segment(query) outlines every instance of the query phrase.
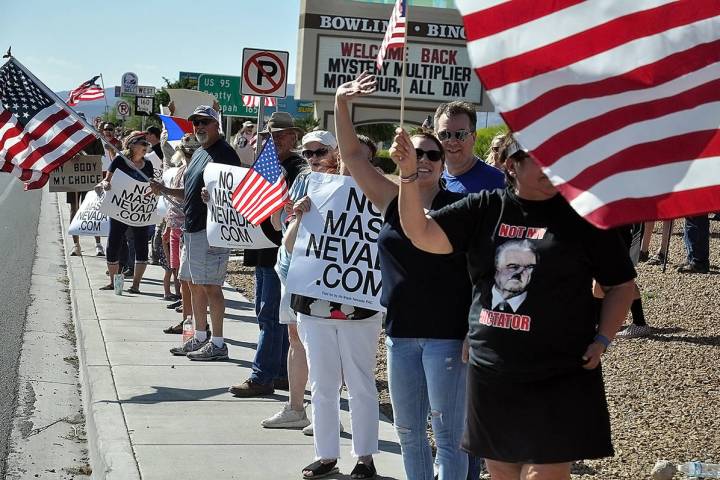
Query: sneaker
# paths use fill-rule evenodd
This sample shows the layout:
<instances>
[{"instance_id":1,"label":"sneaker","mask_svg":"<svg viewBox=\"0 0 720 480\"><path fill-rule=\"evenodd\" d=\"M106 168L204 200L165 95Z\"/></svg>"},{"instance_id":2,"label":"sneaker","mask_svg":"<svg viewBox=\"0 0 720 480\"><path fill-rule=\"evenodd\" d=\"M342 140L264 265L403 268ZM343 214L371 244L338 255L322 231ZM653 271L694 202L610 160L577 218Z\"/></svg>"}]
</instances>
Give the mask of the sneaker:
<instances>
[{"instance_id":1,"label":"sneaker","mask_svg":"<svg viewBox=\"0 0 720 480\"><path fill-rule=\"evenodd\" d=\"M102 245L98 243L95 248L96 252L96 256L100 256L101 257L105 256L105 253Z\"/></svg>"},{"instance_id":2,"label":"sneaker","mask_svg":"<svg viewBox=\"0 0 720 480\"><path fill-rule=\"evenodd\" d=\"M698 264L693 262L683 264L678 267L677 270L680 273L697 273L706 274L709 272L709 268Z\"/></svg>"},{"instance_id":3,"label":"sneaker","mask_svg":"<svg viewBox=\"0 0 720 480\"><path fill-rule=\"evenodd\" d=\"M627 327L620 331L616 334L616 338L635 338L644 337L649 335L653 333L653 328L647 325L643 325L629 324Z\"/></svg>"},{"instance_id":4,"label":"sneaker","mask_svg":"<svg viewBox=\"0 0 720 480\"><path fill-rule=\"evenodd\" d=\"M289 403L286 403L281 411L266 419L261 421L261 426L265 428L292 429L297 429L306 427L311 423L307 416L305 408L301 411L296 411L291 408Z\"/></svg>"},{"instance_id":5,"label":"sneaker","mask_svg":"<svg viewBox=\"0 0 720 480\"><path fill-rule=\"evenodd\" d=\"M223 343L222 347L217 347L212 341L208 342L198 350L190 352L186 355L190 360L201 361L211 361L224 360L228 359L228 348L226 343Z\"/></svg>"},{"instance_id":6,"label":"sneaker","mask_svg":"<svg viewBox=\"0 0 720 480\"><path fill-rule=\"evenodd\" d=\"M182 306L182 300L177 300L177 301L167 305L166 306L167 309L175 309L179 307L181 308Z\"/></svg>"},{"instance_id":7,"label":"sneaker","mask_svg":"<svg viewBox=\"0 0 720 480\"><path fill-rule=\"evenodd\" d=\"M259 384L249 379L239 385L236 385L229 387L228 391L235 396L245 398L266 395L270 395L274 393L274 388L272 384L265 385Z\"/></svg>"},{"instance_id":8,"label":"sneaker","mask_svg":"<svg viewBox=\"0 0 720 480\"><path fill-rule=\"evenodd\" d=\"M76 244L73 248L70 254L70 256L82 256L82 253L80 245Z\"/></svg>"},{"instance_id":9,"label":"sneaker","mask_svg":"<svg viewBox=\"0 0 720 480\"><path fill-rule=\"evenodd\" d=\"M132 279L134 276L134 271L132 270L127 269L123 271L124 278L127 279Z\"/></svg>"},{"instance_id":10,"label":"sneaker","mask_svg":"<svg viewBox=\"0 0 720 480\"><path fill-rule=\"evenodd\" d=\"M306 427L302 429L302 433L307 436L313 436L314 434L312 423ZM344 431L344 427L342 423L340 423L340 432L343 433Z\"/></svg>"},{"instance_id":11,"label":"sneaker","mask_svg":"<svg viewBox=\"0 0 720 480\"><path fill-rule=\"evenodd\" d=\"M193 337L187 341L183 345L178 347L174 347L170 349L170 354L178 356L185 356L189 353L194 352L200 349L209 342L209 336L202 342L198 340L194 337Z\"/></svg>"},{"instance_id":12,"label":"sneaker","mask_svg":"<svg viewBox=\"0 0 720 480\"><path fill-rule=\"evenodd\" d=\"M664 263L665 259L663 253L659 252L658 253L654 255L647 260L647 264L652 265L661 265Z\"/></svg>"}]
</instances>

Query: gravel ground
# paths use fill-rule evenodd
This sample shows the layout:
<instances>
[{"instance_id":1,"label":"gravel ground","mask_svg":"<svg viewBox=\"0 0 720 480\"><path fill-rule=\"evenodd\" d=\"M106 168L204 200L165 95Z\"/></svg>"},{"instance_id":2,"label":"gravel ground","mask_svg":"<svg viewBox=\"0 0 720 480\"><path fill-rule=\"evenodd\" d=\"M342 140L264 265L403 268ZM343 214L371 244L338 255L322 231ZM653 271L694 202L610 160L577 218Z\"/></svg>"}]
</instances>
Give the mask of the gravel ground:
<instances>
[{"instance_id":1,"label":"gravel ground","mask_svg":"<svg viewBox=\"0 0 720 480\"><path fill-rule=\"evenodd\" d=\"M638 282L642 292L644 309L648 323L657 330L648 338L617 340L603 360L605 382L612 423L615 457L578 463L573 468L573 479L613 480L651 478L650 471L657 460L664 459L676 463L694 459L720 461L720 314L717 307L720 289L720 222L711 222L711 273L706 275L684 275L676 272L674 266L684 261L685 253L682 240L682 220L676 222L671 241L668 268L663 274L660 267L641 263L638 267ZM386 374L384 337L382 333L379 343L376 376L382 412L392 419ZM228 282L249 298L253 299L254 283L253 270L231 261ZM659 222L651 246L651 254L659 247Z\"/></svg>"}]
</instances>

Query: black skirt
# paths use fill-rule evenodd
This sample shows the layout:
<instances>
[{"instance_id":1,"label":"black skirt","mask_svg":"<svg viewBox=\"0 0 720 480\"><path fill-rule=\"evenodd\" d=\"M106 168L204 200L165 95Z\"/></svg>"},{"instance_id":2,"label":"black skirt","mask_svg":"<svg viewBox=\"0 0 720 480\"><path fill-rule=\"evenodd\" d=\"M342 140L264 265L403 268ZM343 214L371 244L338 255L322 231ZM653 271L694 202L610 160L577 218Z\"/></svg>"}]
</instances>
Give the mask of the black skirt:
<instances>
[{"instance_id":1,"label":"black skirt","mask_svg":"<svg viewBox=\"0 0 720 480\"><path fill-rule=\"evenodd\" d=\"M464 449L475 456L503 462L533 464L563 463L584 459L600 458L614 455L610 433L610 423L601 368L589 371L583 370L534 382L509 382L495 376L484 373L481 367L470 365L468 369L467 402L467 424L462 445Z\"/></svg>"}]
</instances>

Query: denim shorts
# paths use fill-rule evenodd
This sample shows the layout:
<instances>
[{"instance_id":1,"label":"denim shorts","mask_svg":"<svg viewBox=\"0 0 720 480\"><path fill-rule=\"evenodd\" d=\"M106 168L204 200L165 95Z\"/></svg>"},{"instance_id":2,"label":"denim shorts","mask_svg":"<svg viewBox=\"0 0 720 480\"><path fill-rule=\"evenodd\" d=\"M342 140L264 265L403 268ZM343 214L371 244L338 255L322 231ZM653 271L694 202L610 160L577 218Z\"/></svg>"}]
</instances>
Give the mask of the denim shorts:
<instances>
[{"instance_id":1,"label":"denim shorts","mask_svg":"<svg viewBox=\"0 0 720 480\"><path fill-rule=\"evenodd\" d=\"M190 281L196 285L215 285L222 286L225 280L230 252L227 248L209 246L205 229L197 232L183 232L183 238L184 242L181 255L179 278L185 281Z\"/></svg>"}]
</instances>

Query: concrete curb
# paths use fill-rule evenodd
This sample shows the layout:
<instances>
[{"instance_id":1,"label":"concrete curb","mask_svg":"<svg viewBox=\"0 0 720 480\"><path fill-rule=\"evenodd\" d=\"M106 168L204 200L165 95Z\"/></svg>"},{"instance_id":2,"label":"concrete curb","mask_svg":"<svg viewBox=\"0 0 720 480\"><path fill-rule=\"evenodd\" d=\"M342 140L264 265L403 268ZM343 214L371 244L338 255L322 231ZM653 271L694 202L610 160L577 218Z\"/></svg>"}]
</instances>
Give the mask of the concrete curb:
<instances>
[{"instance_id":1,"label":"concrete curb","mask_svg":"<svg viewBox=\"0 0 720 480\"><path fill-rule=\"evenodd\" d=\"M84 257L73 257L69 255L73 245L68 235L66 218L70 211L63 211L64 202L58 197L58 206L65 256L70 284L70 296L72 303L72 313L77 339L77 348L83 409L86 419L86 428L90 461L93 472L92 478L99 480L140 480L141 476L131 443L123 411L117 393L91 290L84 263Z\"/></svg>"}]
</instances>

